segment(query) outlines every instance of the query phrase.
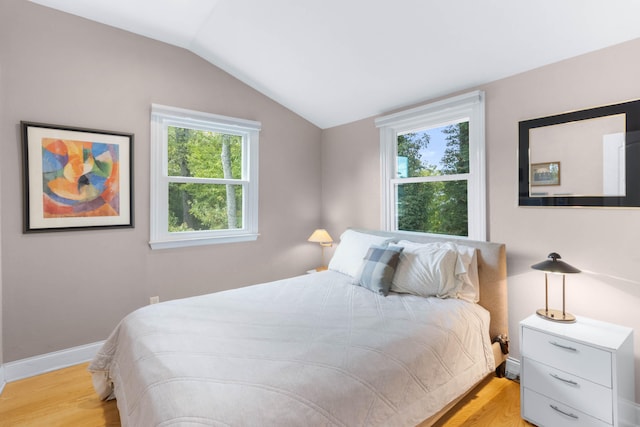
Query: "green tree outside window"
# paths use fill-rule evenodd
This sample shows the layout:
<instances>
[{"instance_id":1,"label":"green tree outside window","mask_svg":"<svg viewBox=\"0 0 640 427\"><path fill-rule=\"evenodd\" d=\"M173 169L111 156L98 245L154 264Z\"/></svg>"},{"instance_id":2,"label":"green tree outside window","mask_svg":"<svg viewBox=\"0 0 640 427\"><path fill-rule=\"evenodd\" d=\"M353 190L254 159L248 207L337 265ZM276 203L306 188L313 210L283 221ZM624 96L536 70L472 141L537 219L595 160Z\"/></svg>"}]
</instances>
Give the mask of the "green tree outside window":
<instances>
[{"instance_id":1,"label":"green tree outside window","mask_svg":"<svg viewBox=\"0 0 640 427\"><path fill-rule=\"evenodd\" d=\"M468 235L467 180L435 180L423 182L400 183L397 187L397 218L399 230L424 232L442 234L464 236ZM446 148L437 163L432 164L422 158L431 142L430 130L409 133L398 135L397 144L397 158L401 160L398 167L400 178L411 178L463 174L469 173L469 122L462 122L434 130L442 132L446 143Z\"/></svg>"},{"instance_id":2,"label":"green tree outside window","mask_svg":"<svg viewBox=\"0 0 640 427\"><path fill-rule=\"evenodd\" d=\"M169 221L168 226L170 232L201 230L214 230L242 228L243 188L241 184L234 184L233 180L242 179L242 137L221 133L168 126L168 175L178 177L223 179L231 182L223 184L197 183L169 183Z\"/></svg>"}]
</instances>

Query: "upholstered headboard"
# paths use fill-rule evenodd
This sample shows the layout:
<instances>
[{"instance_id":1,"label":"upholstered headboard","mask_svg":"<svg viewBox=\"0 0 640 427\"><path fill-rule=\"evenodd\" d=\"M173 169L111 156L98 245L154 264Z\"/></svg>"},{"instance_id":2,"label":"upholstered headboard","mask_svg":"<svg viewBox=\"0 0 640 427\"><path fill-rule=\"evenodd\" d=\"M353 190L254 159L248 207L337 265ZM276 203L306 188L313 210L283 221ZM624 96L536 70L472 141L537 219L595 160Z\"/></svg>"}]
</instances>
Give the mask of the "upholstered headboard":
<instances>
[{"instance_id":1,"label":"upholstered headboard","mask_svg":"<svg viewBox=\"0 0 640 427\"><path fill-rule=\"evenodd\" d=\"M406 232L391 232L354 228L355 231L383 236L392 238L408 240L420 243L441 242L452 242L478 249L478 268L480 287L480 299L479 304L491 313L490 334L491 339L500 334L508 335L507 287L506 249L504 244L499 243L476 241L462 238L444 237Z\"/></svg>"}]
</instances>

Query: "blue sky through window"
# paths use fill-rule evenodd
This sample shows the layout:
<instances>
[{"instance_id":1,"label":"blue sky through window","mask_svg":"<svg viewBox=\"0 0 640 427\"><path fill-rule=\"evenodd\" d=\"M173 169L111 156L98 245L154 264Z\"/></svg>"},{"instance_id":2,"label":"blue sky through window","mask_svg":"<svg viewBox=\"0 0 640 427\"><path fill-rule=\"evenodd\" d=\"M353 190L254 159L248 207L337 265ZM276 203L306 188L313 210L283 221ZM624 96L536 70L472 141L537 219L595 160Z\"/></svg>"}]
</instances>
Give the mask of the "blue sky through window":
<instances>
[{"instance_id":1,"label":"blue sky through window","mask_svg":"<svg viewBox=\"0 0 640 427\"><path fill-rule=\"evenodd\" d=\"M443 127L433 128L418 132L418 134L429 134L429 143L427 147L420 150L421 158L423 165L435 165L439 171L442 166L441 161L446 148L446 135L442 131L448 126L441 126Z\"/></svg>"},{"instance_id":2,"label":"blue sky through window","mask_svg":"<svg viewBox=\"0 0 640 427\"><path fill-rule=\"evenodd\" d=\"M448 125L414 132L410 132L415 134L417 139L421 139L424 134L429 135L429 142L426 148L422 148L419 152L421 164L422 163L424 167L435 166L437 170L441 170L442 166L442 161L446 148L446 135L443 131ZM407 157L397 156L397 174L399 178L404 178L408 177L408 161Z\"/></svg>"}]
</instances>

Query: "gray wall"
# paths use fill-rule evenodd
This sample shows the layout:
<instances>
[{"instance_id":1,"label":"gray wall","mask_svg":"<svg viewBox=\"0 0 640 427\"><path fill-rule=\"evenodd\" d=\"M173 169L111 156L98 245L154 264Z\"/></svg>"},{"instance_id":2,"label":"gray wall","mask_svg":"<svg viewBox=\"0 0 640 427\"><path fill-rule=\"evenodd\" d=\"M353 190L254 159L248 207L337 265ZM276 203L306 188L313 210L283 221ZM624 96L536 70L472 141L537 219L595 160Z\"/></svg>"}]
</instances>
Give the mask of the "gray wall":
<instances>
[{"instance_id":1,"label":"gray wall","mask_svg":"<svg viewBox=\"0 0 640 427\"><path fill-rule=\"evenodd\" d=\"M2 264L2 337L4 363L36 355L102 340L125 314L149 302L149 296L159 295L161 300L190 296L301 274L319 262L320 248L305 241L312 231L320 225L320 178L321 130L188 51L20 0L1 0L0 11L0 139ZM155 251L149 249L149 118L151 102L263 122L260 140L260 238L255 242ZM134 133L135 228L22 235L22 180L19 121L23 120Z\"/></svg>"},{"instance_id":2,"label":"gray wall","mask_svg":"<svg viewBox=\"0 0 640 427\"><path fill-rule=\"evenodd\" d=\"M486 125L488 208L488 235L490 240L506 243L508 255L510 329L512 356L519 359L518 322L544 305L544 280L542 274L529 269L531 264L544 260L551 251L559 252L568 263L580 268L585 272L567 278L567 310L575 314L629 326L635 329L636 385L640 399L640 318L637 313L640 306L640 253L640 209L521 208L517 206L518 182L517 151L519 121L579 109L640 98L640 39L551 65L476 88L486 90ZM371 118L323 131L323 160L323 222L331 234L338 236L347 226L380 227L379 134ZM556 283L556 292L549 301L552 307L560 307Z\"/></svg>"}]
</instances>

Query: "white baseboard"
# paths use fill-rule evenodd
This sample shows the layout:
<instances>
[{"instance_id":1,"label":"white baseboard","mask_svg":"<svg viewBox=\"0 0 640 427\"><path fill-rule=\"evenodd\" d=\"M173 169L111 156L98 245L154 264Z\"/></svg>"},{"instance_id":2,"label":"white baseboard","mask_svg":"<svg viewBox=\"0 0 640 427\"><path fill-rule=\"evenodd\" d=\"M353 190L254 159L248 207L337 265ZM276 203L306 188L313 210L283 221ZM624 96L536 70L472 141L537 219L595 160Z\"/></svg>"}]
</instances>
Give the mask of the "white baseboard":
<instances>
[{"instance_id":1,"label":"white baseboard","mask_svg":"<svg viewBox=\"0 0 640 427\"><path fill-rule=\"evenodd\" d=\"M0 396L6 384L4 373L4 367L1 363L0 366Z\"/></svg>"},{"instance_id":2,"label":"white baseboard","mask_svg":"<svg viewBox=\"0 0 640 427\"><path fill-rule=\"evenodd\" d=\"M5 381L10 382L30 377L55 370L90 361L102 346L104 341L94 343L54 352L6 363L0 367L0 392ZM4 374L4 382L2 379Z\"/></svg>"},{"instance_id":3,"label":"white baseboard","mask_svg":"<svg viewBox=\"0 0 640 427\"><path fill-rule=\"evenodd\" d=\"M640 420L640 405L634 402L625 402L628 407L621 411L620 420L620 427L637 427Z\"/></svg>"},{"instance_id":4,"label":"white baseboard","mask_svg":"<svg viewBox=\"0 0 640 427\"><path fill-rule=\"evenodd\" d=\"M508 357L506 363L505 375L508 379L519 380L520 376L520 361L511 357Z\"/></svg>"}]
</instances>

